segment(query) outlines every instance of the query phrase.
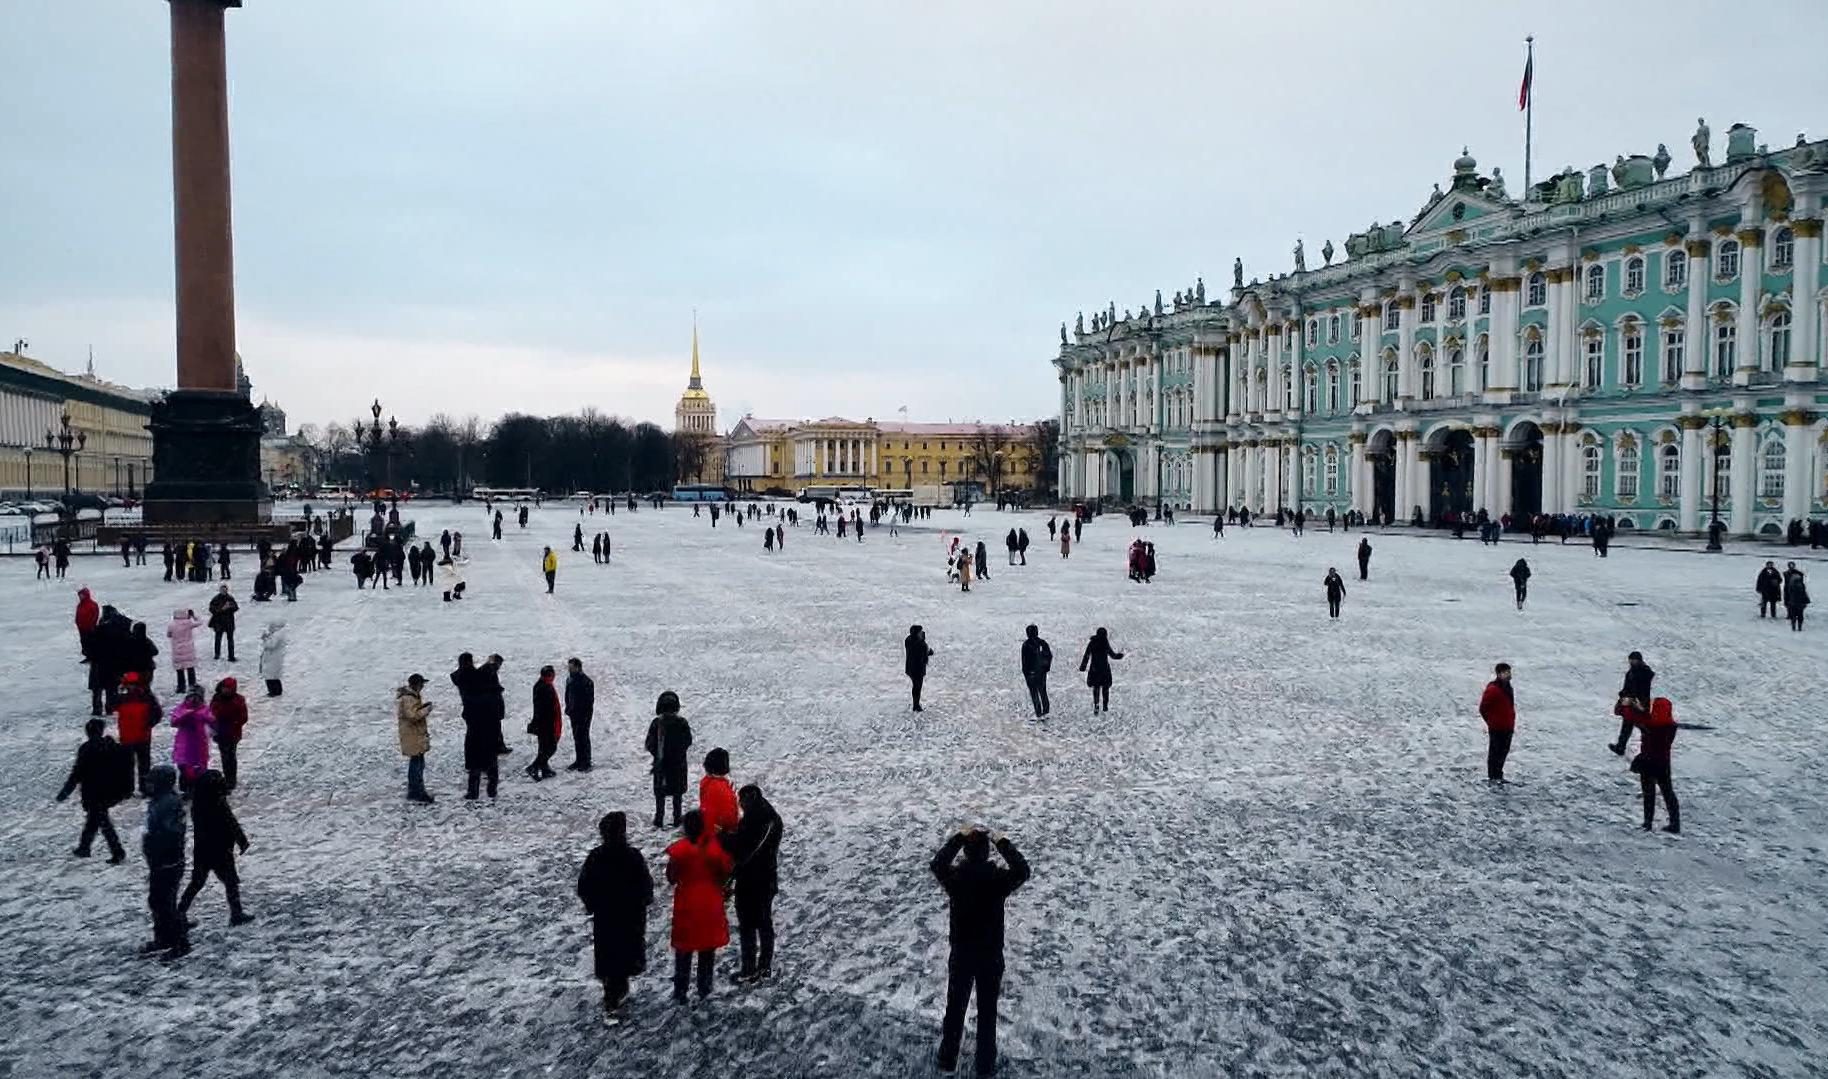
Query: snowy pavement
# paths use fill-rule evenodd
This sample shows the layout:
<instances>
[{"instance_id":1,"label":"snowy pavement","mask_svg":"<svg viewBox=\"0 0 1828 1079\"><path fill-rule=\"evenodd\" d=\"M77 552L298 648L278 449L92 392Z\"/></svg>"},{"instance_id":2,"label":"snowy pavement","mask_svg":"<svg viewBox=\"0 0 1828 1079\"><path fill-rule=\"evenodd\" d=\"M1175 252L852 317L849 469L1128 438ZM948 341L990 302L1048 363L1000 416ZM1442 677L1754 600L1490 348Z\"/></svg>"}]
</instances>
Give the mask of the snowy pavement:
<instances>
[{"instance_id":1,"label":"snowy pavement","mask_svg":"<svg viewBox=\"0 0 1828 1079\"><path fill-rule=\"evenodd\" d=\"M1001 1042L1008 1076L1787 1076L1817 1073L1828 1047L1828 799L1818 767L1827 625L1799 634L1755 616L1752 560L1618 548L1602 562L1587 547L1376 537L1370 582L1356 581L1353 535L1151 526L1161 574L1147 587L1125 581L1126 523L1103 517L1062 562L1039 514L943 513L892 540L883 527L860 545L789 528L784 553L764 554L759 531L670 509L585 519L615 536L613 567L568 550L575 509L553 503L491 545L481 507L415 509L422 535L460 526L472 551L468 601L446 606L432 589L356 593L346 565L307 578L299 604L248 604L244 555L241 663L202 665L204 684L231 673L253 688L262 619L283 615L292 635L284 699L254 696L236 807L254 846L240 865L253 925L231 930L217 885L198 899L192 956L169 965L131 955L147 934L137 801L115 812L133 854L125 867L70 858L82 814L53 802L88 715L71 616L79 584L145 622L159 642L174 605L202 609L214 586L163 584L158 569L80 558L67 585L33 584L27 560L0 565L0 677L8 707L0 732L0 1075L539 1076L625 1075L918 1076L930 1074L942 1003L946 908L925 864L950 829L977 820L1006 831L1034 865L1034 879L1012 899ZM651 828L643 737L656 695L678 690L702 750L729 748L736 782L760 782L787 821L776 981L756 991L731 988L725 952L714 999L678 1010L669 1002L668 891L650 921L650 961L621 1028L603 1026L574 879L602 811L626 808L654 865L669 835ZM1686 834L1641 833L1636 781L1605 748L1626 651L1642 649L1684 723L1674 758ZM596 772L532 784L524 725L537 668L574 654L597 679ZM504 654L511 744L498 805L461 801L461 724L447 674L458 651ZM430 678L433 807L406 804L391 693L415 669ZM1496 660L1515 664L1519 722L1509 790L1487 789L1476 700ZM1028 717L1016 650L1030 620L1055 646L1054 712L1045 726ZM1111 713L1094 716L1075 668L1087 635L1103 624L1121 652ZM992 576L964 596L944 583L944 529L989 542ZM918 621L936 650L921 716L908 713L900 639ZM1535 568L1528 611L1513 611L1506 570L1522 554ZM1329 623L1320 580L1331 564L1349 579L1343 619ZM1026 568L1006 568L1001 534L1019 522L1035 541ZM541 544L561 550L558 594L547 598L537 565Z\"/></svg>"}]
</instances>

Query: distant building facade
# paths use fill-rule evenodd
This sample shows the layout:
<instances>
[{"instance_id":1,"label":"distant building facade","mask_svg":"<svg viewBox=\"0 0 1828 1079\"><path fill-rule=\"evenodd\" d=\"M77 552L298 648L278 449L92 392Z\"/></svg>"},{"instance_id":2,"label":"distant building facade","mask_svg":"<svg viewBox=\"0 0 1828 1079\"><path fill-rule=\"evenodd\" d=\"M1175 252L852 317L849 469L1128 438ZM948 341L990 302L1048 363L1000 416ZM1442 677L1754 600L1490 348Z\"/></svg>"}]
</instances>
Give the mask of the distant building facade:
<instances>
[{"instance_id":1,"label":"distant building facade","mask_svg":"<svg viewBox=\"0 0 1828 1079\"><path fill-rule=\"evenodd\" d=\"M22 498L29 492L36 497L55 497L62 493L65 473L62 455L45 447L45 433L61 431L61 418L68 414L73 429L84 434L83 448L70 459L70 487L86 493L131 495L142 490L150 472L153 447L147 425L153 393L111 383L96 376L92 367L82 375L70 375L17 352L0 353L0 497Z\"/></svg>"},{"instance_id":2,"label":"distant building facade","mask_svg":"<svg viewBox=\"0 0 1828 1079\"><path fill-rule=\"evenodd\" d=\"M687 386L675 408L676 433L696 438L703 446L703 465L695 476L680 476L681 482L718 483L723 481L724 457L717 431L716 406L704 388L700 368L698 331L694 323L692 339L691 368Z\"/></svg>"},{"instance_id":3,"label":"distant building facade","mask_svg":"<svg viewBox=\"0 0 1828 1079\"><path fill-rule=\"evenodd\" d=\"M1828 194L1828 141L1769 150L1746 125L1733 125L1722 162L1714 164L1706 126L1695 132L1696 168L1666 178L1670 154L1621 156L1612 166L1558 174L1515 199L1466 154L1414 218L1351 236L1339 262L1329 241L1312 270L1299 243L1292 272L1247 284L1237 263L1228 299L1206 300L1204 283L1120 317L1114 305L1067 331L1053 363L1061 386L1060 483L1063 497L1155 502L1206 512L1237 505L1265 512L1299 507L1437 519L1446 512L1611 514L1626 528L1696 532L1707 527L1716 498L1729 535L1772 535L1828 511L1828 397L1823 384L1823 203Z\"/></svg>"},{"instance_id":4,"label":"distant building facade","mask_svg":"<svg viewBox=\"0 0 1828 1079\"><path fill-rule=\"evenodd\" d=\"M1035 427L1025 424L887 422L829 417L817 420L764 419L750 415L739 420L724 441L727 484L743 492L796 492L806 486L844 485L911 490L920 505L993 500L999 492L1026 496L1035 488L1039 462Z\"/></svg>"}]
</instances>

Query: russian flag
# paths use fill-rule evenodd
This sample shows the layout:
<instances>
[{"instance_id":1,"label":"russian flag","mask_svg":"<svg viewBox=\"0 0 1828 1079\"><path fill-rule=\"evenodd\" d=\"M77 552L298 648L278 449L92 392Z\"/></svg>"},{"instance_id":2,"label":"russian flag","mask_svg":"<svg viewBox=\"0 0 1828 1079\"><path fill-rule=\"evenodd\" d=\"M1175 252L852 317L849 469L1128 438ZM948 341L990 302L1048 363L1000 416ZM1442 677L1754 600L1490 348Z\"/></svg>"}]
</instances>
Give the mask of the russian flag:
<instances>
[{"instance_id":1,"label":"russian flag","mask_svg":"<svg viewBox=\"0 0 1828 1079\"><path fill-rule=\"evenodd\" d=\"M1526 63L1526 67L1522 79L1519 96L1519 107L1520 111L1527 108L1530 102L1533 74L1533 55Z\"/></svg>"}]
</instances>

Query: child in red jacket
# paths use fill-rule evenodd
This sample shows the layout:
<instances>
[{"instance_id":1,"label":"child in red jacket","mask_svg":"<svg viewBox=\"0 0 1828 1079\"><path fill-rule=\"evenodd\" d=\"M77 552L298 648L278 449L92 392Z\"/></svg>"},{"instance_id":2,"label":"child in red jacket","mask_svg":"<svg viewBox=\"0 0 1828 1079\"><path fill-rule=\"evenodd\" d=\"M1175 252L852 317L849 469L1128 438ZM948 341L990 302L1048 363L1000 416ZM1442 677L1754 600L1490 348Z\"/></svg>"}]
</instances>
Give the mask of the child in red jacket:
<instances>
[{"instance_id":1,"label":"child in red jacket","mask_svg":"<svg viewBox=\"0 0 1828 1079\"><path fill-rule=\"evenodd\" d=\"M700 811L711 834L719 836L735 832L739 822L738 800L728 776L730 768L728 752L722 748L715 748L705 757L704 767L706 774L700 781Z\"/></svg>"}]
</instances>

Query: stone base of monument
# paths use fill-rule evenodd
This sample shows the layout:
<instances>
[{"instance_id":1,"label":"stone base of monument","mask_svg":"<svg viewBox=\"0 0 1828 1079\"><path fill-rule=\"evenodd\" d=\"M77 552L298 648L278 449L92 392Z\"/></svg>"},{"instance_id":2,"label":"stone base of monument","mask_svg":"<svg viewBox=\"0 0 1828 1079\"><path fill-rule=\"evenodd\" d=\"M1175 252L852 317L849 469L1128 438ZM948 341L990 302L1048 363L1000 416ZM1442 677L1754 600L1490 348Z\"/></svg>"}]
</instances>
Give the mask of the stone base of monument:
<instances>
[{"instance_id":1,"label":"stone base of monument","mask_svg":"<svg viewBox=\"0 0 1828 1079\"><path fill-rule=\"evenodd\" d=\"M271 496L259 473L260 440L263 429L258 411L247 399L234 392L176 390L154 405L149 425L153 439L153 478L146 484L142 515L146 525L243 525L270 522Z\"/></svg>"}]
</instances>

